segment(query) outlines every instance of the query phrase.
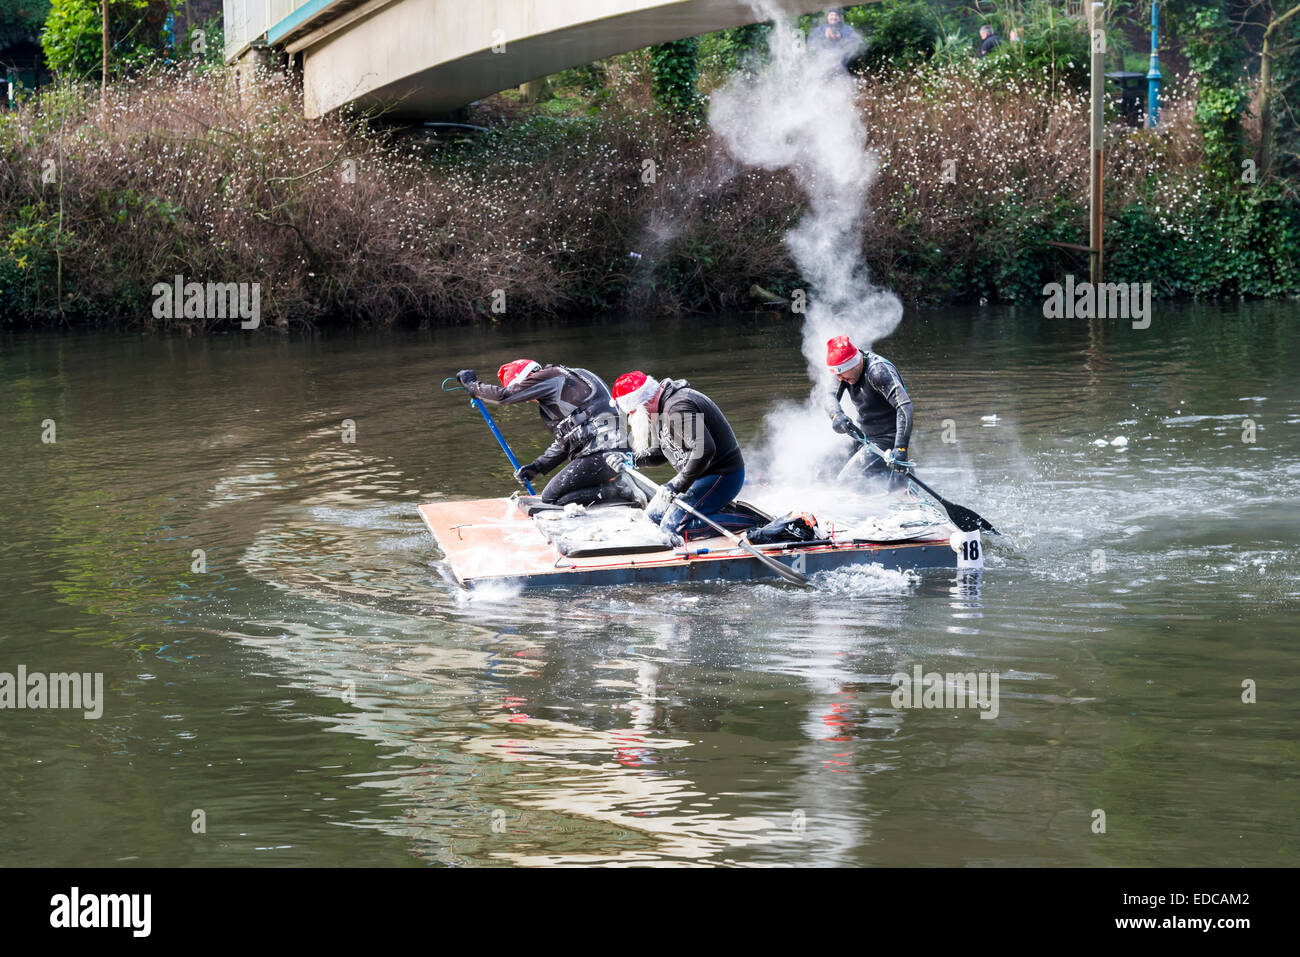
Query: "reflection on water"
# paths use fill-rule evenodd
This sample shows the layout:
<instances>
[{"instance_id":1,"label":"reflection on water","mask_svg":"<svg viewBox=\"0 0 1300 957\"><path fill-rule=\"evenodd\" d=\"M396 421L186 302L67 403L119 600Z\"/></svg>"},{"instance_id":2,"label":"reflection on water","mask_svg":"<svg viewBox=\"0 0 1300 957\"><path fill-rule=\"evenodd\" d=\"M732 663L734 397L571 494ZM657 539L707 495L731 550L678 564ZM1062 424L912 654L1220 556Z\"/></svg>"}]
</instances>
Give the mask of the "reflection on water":
<instances>
[{"instance_id":1,"label":"reflection on water","mask_svg":"<svg viewBox=\"0 0 1300 957\"><path fill-rule=\"evenodd\" d=\"M436 335L248 343L32 336L5 342L3 429L16 438L5 466L6 665L105 672L108 705L98 723L53 712L0 714L0 851L13 863L326 864L1288 864L1297 805L1291 746L1300 676L1291 647L1297 624L1300 463L1297 331L1283 306L1191 309L1140 336L1118 325L1052 323L1011 312L914 316L880 350L898 362L919 410L914 450L931 485L991 517L1008 538L990 543L985 573L843 569L819 577L815 591L746 583L522 592L507 585L458 590L414 511L418 502L508 493L509 470L475 416L431 386L449 372L527 353L614 373L628 366L690 378L717 398L751 448L773 403L807 395L797 330L770 319L616 327L440 331ZM1000 714L893 708L890 675L912 669L1000 674ZM539 452L546 439L530 409L510 409L500 422L521 456ZM45 417L60 423L55 447L38 442ZM1092 809L1107 810L1108 834L1091 834ZM1259 703L1241 702L1242 680L1258 682ZM208 833L191 833L192 809L206 810ZM956 422L957 443L941 442L942 419ZM71 821L83 834L75 848L60 836ZM1244 419L1256 423L1258 442L1241 442ZM342 441L342 419L356 422L357 442Z\"/></svg>"}]
</instances>

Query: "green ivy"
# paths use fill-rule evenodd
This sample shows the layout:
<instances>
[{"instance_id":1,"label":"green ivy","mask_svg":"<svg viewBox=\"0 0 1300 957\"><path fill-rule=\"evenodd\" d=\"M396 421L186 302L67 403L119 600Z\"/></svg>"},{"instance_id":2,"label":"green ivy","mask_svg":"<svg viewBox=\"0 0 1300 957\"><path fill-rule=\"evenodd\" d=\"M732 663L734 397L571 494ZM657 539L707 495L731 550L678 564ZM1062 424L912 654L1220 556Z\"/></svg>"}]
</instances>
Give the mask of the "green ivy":
<instances>
[{"instance_id":1,"label":"green ivy","mask_svg":"<svg viewBox=\"0 0 1300 957\"><path fill-rule=\"evenodd\" d=\"M58 312L56 275L58 253L67 249L70 236L59 230L56 214L41 204L23 206L19 211L18 221L10 226L0 244L0 313L7 316L22 315L44 319L53 318Z\"/></svg>"},{"instance_id":2,"label":"green ivy","mask_svg":"<svg viewBox=\"0 0 1300 957\"><path fill-rule=\"evenodd\" d=\"M1177 24L1183 37L1183 51L1199 85L1194 118L1203 136L1207 170L1215 179L1224 184L1235 182L1239 177L1245 137L1241 118L1248 101L1247 90L1239 78L1244 51L1221 1L1185 8L1175 6Z\"/></svg>"},{"instance_id":3,"label":"green ivy","mask_svg":"<svg viewBox=\"0 0 1300 957\"><path fill-rule=\"evenodd\" d=\"M666 109L675 113L688 113L697 111L701 102L697 93L699 37L691 37L658 45L651 48L652 91L657 102Z\"/></svg>"},{"instance_id":4,"label":"green ivy","mask_svg":"<svg viewBox=\"0 0 1300 957\"><path fill-rule=\"evenodd\" d=\"M866 51L860 58L865 68L877 71L889 68L905 68L930 58L939 39L939 24L927 6L912 0L882 0L882 2L855 6L845 12L845 22L866 37Z\"/></svg>"},{"instance_id":5,"label":"green ivy","mask_svg":"<svg viewBox=\"0 0 1300 957\"><path fill-rule=\"evenodd\" d=\"M1108 262L1106 279L1124 282L1153 281L1157 295L1202 298L1237 296L1272 297L1300 295L1300 209L1273 189L1263 185L1228 194L1220 203L1207 204L1177 233L1167 229L1144 205L1136 204L1123 209L1107 234Z\"/></svg>"},{"instance_id":6,"label":"green ivy","mask_svg":"<svg viewBox=\"0 0 1300 957\"><path fill-rule=\"evenodd\" d=\"M99 79L102 67L102 15L99 0L51 0L51 9L40 38L47 63L55 73L78 79ZM108 10L111 46L109 62L112 70L129 72L158 57L166 47L163 29L169 9L168 0L111 0Z\"/></svg>"}]
</instances>

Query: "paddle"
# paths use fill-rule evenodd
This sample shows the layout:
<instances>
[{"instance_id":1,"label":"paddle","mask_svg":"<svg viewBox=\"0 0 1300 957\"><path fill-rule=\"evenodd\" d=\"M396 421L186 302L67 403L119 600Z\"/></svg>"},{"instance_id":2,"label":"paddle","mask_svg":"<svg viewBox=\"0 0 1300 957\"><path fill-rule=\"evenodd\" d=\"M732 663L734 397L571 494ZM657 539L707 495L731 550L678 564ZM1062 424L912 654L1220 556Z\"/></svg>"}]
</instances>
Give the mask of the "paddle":
<instances>
[{"instance_id":1,"label":"paddle","mask_svg":"<svg viewBox=\"0 0 1300 957\"><path fill-rule=\"evenodd\" d=\"M471 404L478 409L517 474L520 465L497 425L480 399L472 397ZM528 479L523 478L518 480L530 495L537 494ZM453 380L449 377L443 380L442 387L444 391L450 392L462 387L455 387L448 389L446 383Z\"/></svg>"},{"instance_id":2,"label":"paddle","mask_svg":"<svg viewBox=\"0 0 1300 957\"><path fill-rule=\"evenodd\" d=\"M746 541L713 521L677 497L674 502L687 512L705 523L736 545L747 551L765 565L790 582L808 587L811 583L805 576L763 553ZM648 490L657 494L660 490L660 486L630 466L617 455L609 455L607 461L616 468L625 472L643 485Z\"/></svg>"},{"instance_id":3,"label":"paddle","mask_svg":"<svg viewBox=\"0 0 1300 957\"><path fill-rule=\"evenodd\" d=\"M989 531L998 535L1003 535L984 518L972 510L946 500L933 489L910 472L911 463L900 463L909 469L909 480L933 497L946 512L950 521L960 530L964 532L979 530ZM870 441L857 429L850 427L847 433L882 459L886 457L886 452Z\"/></svg>"}]
</instances>

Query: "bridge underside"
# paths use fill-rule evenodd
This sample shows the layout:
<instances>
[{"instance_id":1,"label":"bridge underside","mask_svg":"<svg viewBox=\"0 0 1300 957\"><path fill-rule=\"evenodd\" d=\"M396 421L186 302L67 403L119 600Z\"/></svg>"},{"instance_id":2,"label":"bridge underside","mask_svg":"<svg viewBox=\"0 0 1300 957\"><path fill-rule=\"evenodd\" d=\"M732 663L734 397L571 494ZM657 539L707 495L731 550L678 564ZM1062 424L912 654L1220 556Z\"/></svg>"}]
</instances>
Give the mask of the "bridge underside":
<instances>
[{"instance_id":1,"label":"bridge underside","mask_svg":"<svg viewBox=\"0 0 1300 957\"><path fill-rule=\"evenodd\" d=\"M331 20L305 18L269 38L271 42L303 57L304 108L308 116L320 116L347 103L380 110L395 118L418 119L444 114L496 92L575 66L646 46L759 21L764 18L742 0L573 0L567 3L521 0L478 0L466 3L443 0L371 0L341 8L330 4ZM821 3L787 1L783 6L789 14L821 9Z\"/></svg>"}]
</instances>

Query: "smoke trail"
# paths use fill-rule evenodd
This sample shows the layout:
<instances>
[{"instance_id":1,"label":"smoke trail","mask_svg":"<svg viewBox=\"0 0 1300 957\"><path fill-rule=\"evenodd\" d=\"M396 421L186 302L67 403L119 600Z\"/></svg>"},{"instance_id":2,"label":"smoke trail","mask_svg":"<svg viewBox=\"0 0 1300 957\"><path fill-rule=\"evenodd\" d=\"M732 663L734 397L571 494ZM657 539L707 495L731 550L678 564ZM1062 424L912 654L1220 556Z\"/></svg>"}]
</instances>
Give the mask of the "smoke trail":
<instances>
[{"instance_id":1,"label":"smoke trail","mask_svg":"<svg viewBox=\"0 0 1300 957\"><path fill-rule=\"evenodd\" d=\"M735 159L754 167L789 170L807 197L807 212L784 240L808 287L808 306L803 329L803 351L815 386L806 404L779 408L767 418L769 445L758 457L770 479L780 484L809 482L809 469L844 454L843 440L830 431L820 405L834 384L825 367L825 343L832 335L846 334L864 350L897 328L903 309L896 295L871 284L862 255L862 236L868 213L868 194L877 169L856 104L857 84L844 67L841 51L803 43L803 36L785 12L768 0L750 0L756 14L775 23L769 37L769 61L753 79L737 75L710 98L709 122Z\"/></svg>"},{"instance_id":2,"label":"smoke trail","mask_svg":"<svg viewBox=\"0 0 1300 957\"><path fill-rule=\"evenodd\" d=\"M711 96L709 123L738 161L767 169L789 169L806 195L808 204L804 218L785 236L785 243L809 287L809 306L804 327L804 352L815 378L824 374L824 341L835 334L847 334L863 349L892 332L902 317L902 306L896 296L871 284L862 257L862 235L867 213L868 192L878 165L866 146L866 134L856 104L857 82L843 67L839 51L803 44L802 34L784 12L766 0L750 3L757 15L775 21L769 37L769 61L752 80L739 74Z\"/></svg>"}]
</instances>

